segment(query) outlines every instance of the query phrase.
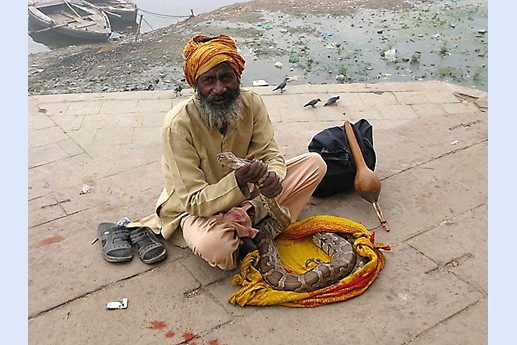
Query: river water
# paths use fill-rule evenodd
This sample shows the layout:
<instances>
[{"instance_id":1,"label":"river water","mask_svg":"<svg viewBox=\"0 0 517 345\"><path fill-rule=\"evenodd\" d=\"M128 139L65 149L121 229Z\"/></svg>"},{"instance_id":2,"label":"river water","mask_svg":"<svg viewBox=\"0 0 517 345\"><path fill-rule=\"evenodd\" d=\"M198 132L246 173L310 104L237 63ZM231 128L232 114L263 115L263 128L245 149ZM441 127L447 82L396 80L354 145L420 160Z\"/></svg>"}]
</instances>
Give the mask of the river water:
<instances>
[{"instance_id":1,"label":"river water","mask_svg":"<svg viewBox=\"0 0 517 345\"><path fill-rule=\"evenodd\" d=\"M203 13L209 12L228 5L249 1L247 0L191 0L187 1L169 0L133 0L139 9L139 15L143 15L140 33L145 33L160 28L165 27L184 19L190 15L191 11L196 15ZM43 44L36 42L28 35L28 54L48 51L51 49Z\"/></svg>"},{"instance_id":2,"label":"river water","mask_svg":"<svg viewBox=\"0 0 517 345\"><path fill-rule=\"evenodd\" d=\"M238 41L247 65L242 81L244 86L251 86L255 80L267 80L272 83L278 83L288 76L298 76L298 83L374 83L380 81L401 82L419 80L437 79L487 91L488 87L488 0L439 0L401 11L390 11L364 8L349 16L324 16L309 14L302 16L265 10L261 11L259 19L246 13L230 18L220 18L203 24L210 28L224 29L226 33ZM186 2L159 0L135 0L143 18L140 32L148 32L185 19L193 11L195 15L212 11L230 4L248 2L244 0L193 0ZM31 41L29 36L29 53L50 49Z\"/></svg>"}]
</instances>

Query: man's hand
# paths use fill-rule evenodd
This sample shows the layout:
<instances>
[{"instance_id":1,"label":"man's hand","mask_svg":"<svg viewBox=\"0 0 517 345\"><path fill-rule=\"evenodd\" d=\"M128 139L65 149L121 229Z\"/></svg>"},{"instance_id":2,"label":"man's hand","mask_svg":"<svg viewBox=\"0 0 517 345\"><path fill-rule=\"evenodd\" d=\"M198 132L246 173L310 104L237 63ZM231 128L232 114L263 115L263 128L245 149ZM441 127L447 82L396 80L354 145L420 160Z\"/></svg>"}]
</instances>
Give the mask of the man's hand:
<instances>
[{"instance_id":1,"label":"man's hand","mask_svg":"<svg viewBox=\"0 0 517 345\"><path fill-rule=\"evenodd\" d=\"M235 175L238 185L242 189L248 183L257 184L261 178L267 171L267 167L263 162L258 160L254 160L254 154L246 155L246 159L250 161L249 163L239 169L235 170Z\"/></svg>"},{"instance_id":2,"label":"man's hand","mask_svg":"<svg viewBox=\"0 0 517 345\"><path fill-rule=\"evenodd\" d=\"M259 186L261 194L268 198L273 198L280 194L282 192L283 188L280 179L276 173L272 171L271 171L267 173L267 176L261 185Z\"/></svg>"},{"instance_id":3,"label":"man's hand","mask_svg":"<svg viewBox=\"0 0 517 345\"><path fill-rule=\"evenodd\" d=\"M260 193L269 198L273 198L280 194L283 189L279 178L275 172L267 172L267 167L264 162L254 159L254 154L250 154L245 157L251 162L236 170L235 174L239 188L243 189L244 186L248 183L258 184L261 178L267 173L267 176L259 187L260 189Z\"/></svg>"}]
</instances>

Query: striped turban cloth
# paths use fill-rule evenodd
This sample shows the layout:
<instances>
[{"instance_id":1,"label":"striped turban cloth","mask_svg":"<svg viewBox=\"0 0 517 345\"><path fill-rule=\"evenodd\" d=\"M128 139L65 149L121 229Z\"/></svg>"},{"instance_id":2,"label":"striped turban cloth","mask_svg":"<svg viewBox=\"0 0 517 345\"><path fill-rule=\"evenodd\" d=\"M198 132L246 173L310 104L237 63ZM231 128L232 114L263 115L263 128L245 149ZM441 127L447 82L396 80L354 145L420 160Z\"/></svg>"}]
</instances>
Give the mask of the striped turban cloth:
<instances>
[{"instance_id":1,"label":"striped turban cloth","mask_svg":"<svg viewBox=\"0 0 517 345\"><path fill-rule=\"evenodd\" d=\"M234 41L228 35L222 35L211 37L202 35L198 35L189 40L183 51L184 62L183 69L186 80L189 85L193 87L197 78L201 75L222 62L226 62L240 77L244 69L245 62L241 55L237 52L237 47Z\"/></svg>"}]
</instances>

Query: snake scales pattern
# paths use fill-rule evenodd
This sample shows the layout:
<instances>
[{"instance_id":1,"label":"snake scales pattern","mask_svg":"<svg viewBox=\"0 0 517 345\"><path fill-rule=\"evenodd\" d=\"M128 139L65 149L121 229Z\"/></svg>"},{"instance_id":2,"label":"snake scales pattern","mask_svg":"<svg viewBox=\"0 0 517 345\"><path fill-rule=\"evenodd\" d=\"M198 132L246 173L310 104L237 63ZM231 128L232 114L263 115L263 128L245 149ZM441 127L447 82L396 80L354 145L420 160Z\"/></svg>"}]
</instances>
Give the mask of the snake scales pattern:
<instances>
[{"instance_id":1,"label":"snake scales pattern","mask_svg":"<svg viewBox=\"0 0 517 345\"><path fill-rule=\"evenodd\" d=\"M333 284L347 276L354 268L356 261L356 254L350 242L335 233L325 232L316 233L312 237L313 242L327 254L332 260L328 263L314 259L309 259L305 264L307 268L311 261L318 263L314 267L302 274L293 274L287 271L282 264L274 240L277 236L289 226L291 221L288 209L278 204L276 199L261 196L264 205L269 215L259 222L256 227L259 231L253 240L260 253L258 268L263 277L274 289L287 291L304 292L317 290ZM225 152L217 154L217 159L223 165L236 170L250 161L236 157L232 152Z\"/></svg>"}]
</instances>

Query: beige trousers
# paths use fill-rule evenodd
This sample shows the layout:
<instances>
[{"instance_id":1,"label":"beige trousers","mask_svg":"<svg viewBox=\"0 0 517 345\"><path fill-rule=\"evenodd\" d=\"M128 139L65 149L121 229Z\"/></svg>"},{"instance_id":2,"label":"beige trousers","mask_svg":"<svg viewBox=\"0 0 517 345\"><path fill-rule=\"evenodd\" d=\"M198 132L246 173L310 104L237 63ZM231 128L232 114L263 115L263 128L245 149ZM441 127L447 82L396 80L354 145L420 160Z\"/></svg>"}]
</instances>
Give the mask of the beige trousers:
<instances>
[{"instance_id":1,"label":"beige trousers","mask_svg":"<svg viewBox=\"0 0 517 345\"><path fill-rule=\"evenodd\" d=\"M258 230L254 229L249 216L246 211L259 200L259 195L251 201L246 201L224 213L217 214L210 217L203 217L191 216L187 217L182 226L184 239L193 252L200 256L212 266L225 270L236 269L240 237L248 237L253 238ZM290 210L292 221L296 221L300 215L312 194L326 173L326 164L319 154L310 152L293 158L286 161L287 171L286 177L282 183L283 189L280 195L276 198L279 203ZM261 213L260 209L255 211Z\"/></svg>"}]
</instances>

